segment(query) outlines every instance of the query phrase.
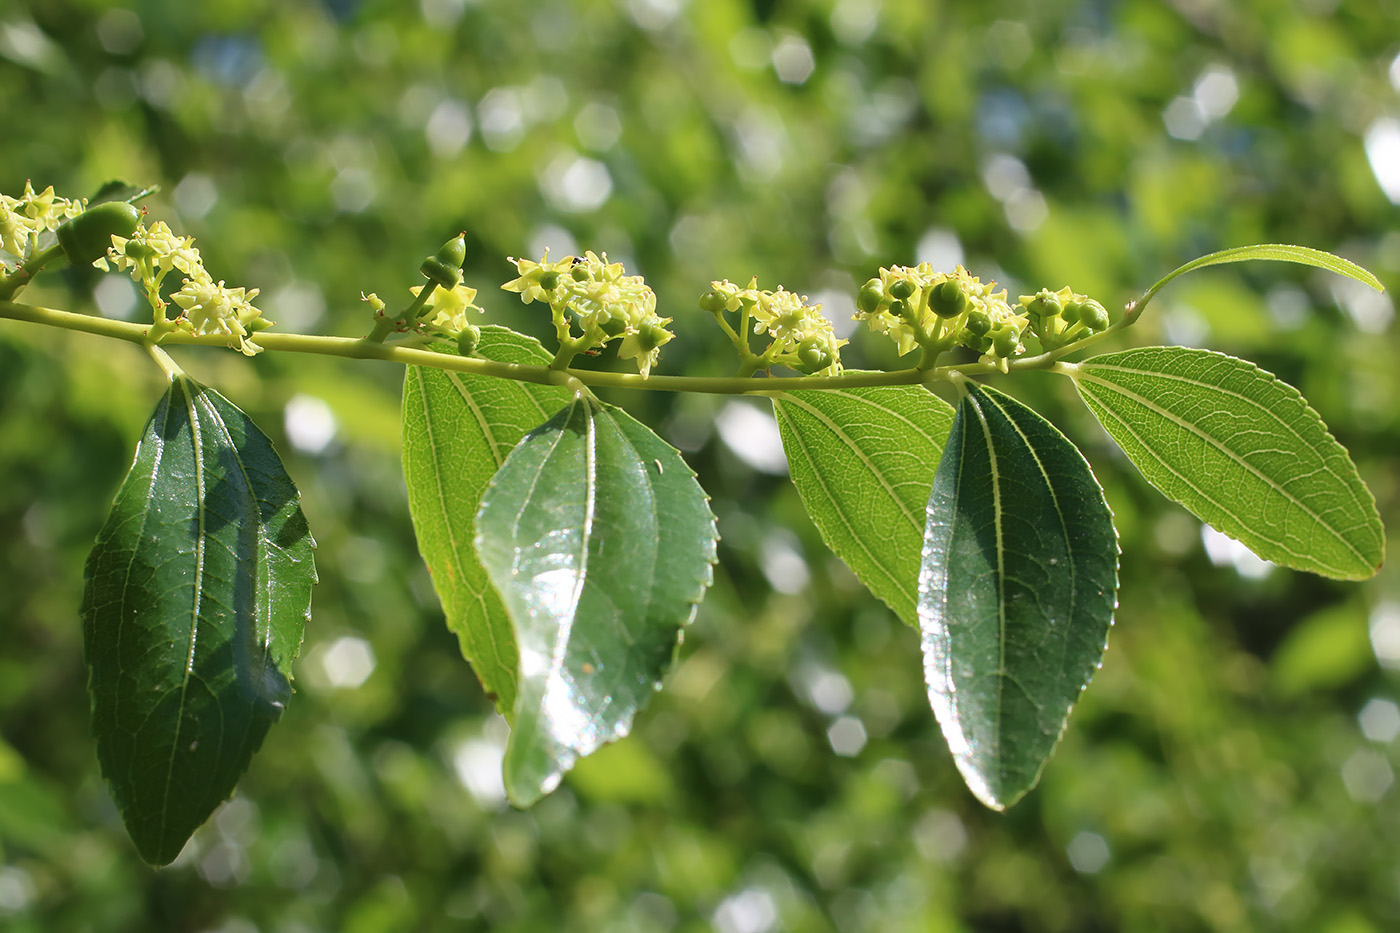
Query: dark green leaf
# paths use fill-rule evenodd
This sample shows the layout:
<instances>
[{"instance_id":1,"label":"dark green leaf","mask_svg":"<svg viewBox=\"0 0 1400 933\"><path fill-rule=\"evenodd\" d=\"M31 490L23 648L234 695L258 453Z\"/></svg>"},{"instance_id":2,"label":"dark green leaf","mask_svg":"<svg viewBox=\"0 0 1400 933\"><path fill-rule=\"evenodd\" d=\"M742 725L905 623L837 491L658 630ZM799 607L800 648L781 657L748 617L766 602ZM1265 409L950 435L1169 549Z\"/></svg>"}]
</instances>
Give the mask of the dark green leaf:
<instances>
[{"instance_id":1,"label":"dark green leaf","mask_svg":"<svg viewBox=\"0 0 1400 933\"><path fill-rule=\"evenodd\" d=\"M1261 557L1287 567L1342 579L1364 579L1374 576L1384 559L1384 531L1374 500L1344 448L1328 432L1322 420L1295 389L1254 364L1211 351L1178 347L1147 347L1098 356L1077 365L1060 363L1060 370L1071 376L1087 406L1151 484L1218 530L1241 541Z\"/></svg>"},{"instance_id":2,"label":"dark green leaf","mask_svg":"<svg viewBox=\"0 0 1400 933\"><path fill-rule=\"evenodd\" d=\"M525 807L552 790L577 758L627 734L635 714L657 688L712 577L717 535L707 498L678 452L622 411L581 395L519 444L493 479L478 517L476 542L482 561L510 613L520 651L520 680L514 723L504 762L506 791L514 804Z\"/></svg>"},{"instance_id":3,"label":"dark green leaf","mask_svg":"<svg viewBox=\"0 0 1400 933\"><path fill-rule=\"evenodd\" d=\"M917 585L925 523L925 509L933 479L953 418L953 408L922 386L897 386L787 392L774 397L774 406L792 481L825 542L879 598L910 626L918 627Z\"/></svg>"},{"instance_id":4,"label":"dark green leaf","mask_svg":"<svg viewBox=\"0 0 1400 933\"><path fill-rule=\"evenodd\" d=\"M157 866L173 861L190 835L231 792L291 695L290 666L300 648L315 576L312 541L293 485L266 436L240 410L213 391L183 376L174 378L148 424L133 463L88 561L82 615L99 760L128 830L143 858Z\"/></svg>"},{"instance_id":5,"label":"dark green leaf","mask_svg":"<svg viewBox=\"0 0 1400 933\"><path fill-rule=\"evenodd\" d=\"M474 542L476 515L489 481L524 435L569 401L567 389L413 366L407 368L403 396L403 465L416 537L450 627L457 635L465 658L470 661L484 688L504 714L510 716L515 704L518 658L509 618L477 555ZM497 326L483 327L476 354L495 361L534 365L547 364L551 357L536 340Z\"/></svg>"},{"instance_id":6,"label":"dark green leaf","mask_svg":"<svg viewBox=\"0 0 1400 933\"><path fill-rule=\"evenodd\" d=\"M1006 394L968 383L932 487L919 588L919 611L929 696L950 749L968 786L985 805L1000 810L1016 802L1035 785L1063 730L1072 707L1101 661L1116 604L1118 547L1111 515L1099 486L1082 455L1054 426Z\"/></svg>"}]
</instances>

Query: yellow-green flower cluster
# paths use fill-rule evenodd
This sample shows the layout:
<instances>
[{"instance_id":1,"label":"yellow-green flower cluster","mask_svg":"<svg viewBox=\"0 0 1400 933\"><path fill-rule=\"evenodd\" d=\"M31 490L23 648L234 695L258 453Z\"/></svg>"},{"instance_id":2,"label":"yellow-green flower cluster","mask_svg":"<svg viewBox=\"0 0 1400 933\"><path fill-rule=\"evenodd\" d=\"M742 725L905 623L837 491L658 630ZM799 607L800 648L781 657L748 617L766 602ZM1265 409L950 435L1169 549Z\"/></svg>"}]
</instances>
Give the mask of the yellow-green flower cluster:
<instances>
[{"instance_id":1,"label":"yellow-green flower cluster","mask_svg":"<svg viewBox=\"0 0 1400 933\"><path fill-rule=\"evenodd\" d=\"M659 348L675 336L665 327L673 320L656 314L656 296L641 276L627 276L621 263L608 263L606 255L587 251L583 257L567 257L551 262L547 254L539 261L512 259L519 276L503 285L502 289L519 293L526 304L538 301L550 304L560 341L578 352L591 352L613 340L621 340L617 353L621 359L635 359L644 378L659 358Z\"/></svg>"},{"instance_id":2,"label":"yellow-green flower cluster","mask_svg":"<svg viewBox=\"0 0 1400 933\"><path fill-rule=\"evenodd\" d=\"M474 303L478 290L459 283L451 289L436 287L424 310L419 315L415 326L419 331L446 336L456 336L469 325L467 311L484 312ZM433 288L433 285L410 287L412 294L418 296L424 287ZM378 300L372 293L364 298ZM378 309L382 311L383 303L379 302Z\"/></svg>"},{"instance_id":3,"label":"yellow-green flower cluster","mask_svg":"<svg viewBox=\"0 0 1400 933\"><path fill-rule=\"evenodd\" d=\"M1110 318L1103 305L1087 296L1072 291L1068 285L1057 291L1042 289L1035 295L1020 296L1019 301L1029 319L1031 328L1045 350L1056 349L1087 335L1102 331L1109 326Z\"/></svg>"},{"instance_id":4,"label":"yellow-green flower cluster","mask_svg":"<svg viewBox=\"0 0 1400 933\"><path fill-rule=\"evenodd\" d=\"M160 297L160 284L172 270L184 275L182 285L169 297L182 311L170 324L172 329L199 336L224 335L230 346L251 357L263 349L252 341L251 335L272 325L251 302L259 293L259 289L227 288L222 280L216 282L205 268L192 236L176 236L164 222L157 221L149 226L140 225L131 238L112 236L113 244L106 257L95 261L94 266L106 270L111 266L128 272L145 287L147 296L161 321L165 304Z\"/></svg>"},{"instance_id":5,"label":"yellow-green flower cluster","mask_svg":"<svg viewBox=\"0 0 1400 933\"><path fill-rule=\"evenodd\" d=\"M86 199L72 200L56 197L52 185L37 194L28 180L23 194L19 199L0 193L0 248L20 260L28 259L32 253L39 235L45 232L56 231L65 221L82 213L86 206Z\"/></svg>"},{"instance_id":6,"label":"yellow-green flower cluster","mask_svg":"<svg viewBox=\"0 0 1400 933\"><path fill-rule=\"evenodd\" d=\"M998 291L994 282L983 283L960 265L951 273L935 272L929 262L912 267L896 266L881 269L879 276L868 280L857 295L857 320L865 320L871 328L892 338L902 355L918 348L936 355L961 344L982 354L984 358L999 363L1025 352L1020 339L1028 324L1027 316L1008 305L1006 289Z\"/></svg>"},{"instance_id":7,"label":"yellow-green flower cluster","mask_svg":"<svg viewBox=\"0 0 1400 933\"><path fill-rule=\"evenodd\" d=\"M821 305L810 305L806 297L779 287L776 291L758 290L756 275L745 288L724 280L711 282L710 290L700 298L701 309L713 312L722 322L724 313L740 313L740 325L737 333L726 325L741 354L751 354L746 333L750 325L754 336L770 335L769 345L756 358L756 368L781 365L809 374L834 375L841 371L840 348L848 342L836 337L830 322L821 311Z\"/></svg>"}]
</instances>

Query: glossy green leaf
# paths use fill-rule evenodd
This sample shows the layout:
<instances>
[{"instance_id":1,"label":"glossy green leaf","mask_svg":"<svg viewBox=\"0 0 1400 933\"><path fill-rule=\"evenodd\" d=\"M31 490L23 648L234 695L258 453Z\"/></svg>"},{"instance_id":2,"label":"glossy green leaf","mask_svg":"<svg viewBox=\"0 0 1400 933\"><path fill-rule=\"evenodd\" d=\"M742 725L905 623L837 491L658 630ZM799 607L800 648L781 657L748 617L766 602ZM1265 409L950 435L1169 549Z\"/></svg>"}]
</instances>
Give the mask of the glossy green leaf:
<instances>
[{"instance_id":1,"label":"glossy green leaf","mask_svg":"<svg viewBox=\"0 0 1400 933\"><path fill-rule=\"evenodd\" d=\"M87 562L82 616L99 761L129 832L143 858L159 866L173 861L190 835L231 792L291 695L290 665L299 651L315 578L313 547L296 490L269 441L245 414L215 392L182 376L174 378L147 426L132 466Z\"/></svg>"},{"instance_id":2,"label":"glossy green leaf","mask_svg":"<svg viewBox=\"0 0 1400 933\"><path fill-rule=\"evenodd\" d=\"M1384 559L1384 533L1374 500L1347 453L1296 389L1249 362L1206 350L1177 347L1147 347L1098 356L1076 365L1061 364L1091 411L1150 483L1216 529L1244 543L1261 557L1287 567L1341 579L1364 579L1374 575Z\"/></svg>"},{"instance_id":3,"label":"glossy green leaf","mask_svg":"<svg viewBox=\"0 0 1400 933\"><path fill-rule=\"evenodd\" d=\"M679 453L624 412L581 395L519 444L493 479L478 516L476 542L481 559L510 613L520 654L520 679L514 721L504 763L506 791L514 804L525 807L552 790L576 759L627 733L634 716L657 688L712 577L717 535L707 498Z\"/></svg>"},{"instance_id":4,"label":"glossy green leaf","mask_svg":"<svg viewBox=\"0 0 1400 933\"><path fill-rule=\"evenodd\" d=\"M1118 547L1111 514L1099 486L1082 455L1054 426L1007 394L968 383L931 490L919 588L919 609L926 677L931 703L964 781L985 805L1001 811L1034 787L1065 726L1071 709L1101 661L1116 605Z\"/></svg>"},{"instance_id":5,"label":"glossy green leaf","mask_svg":"<svg viewBox=\"0 0 1400 933\"><path fill-rule=\"evenodd\" d=\"M501 712L510 716L515 703L518 658L508 614L480 563L474 543L476 515L489 481L521 438L568 402L571 394L563 388L412 366L406 371L403 395L403 465L416 537L451 630L457 634L462 652ZM483 327L476 353L486 359L525 365L547 364L551 357L536 340L498 326Z\"/></svg>"},{"instance_id":6,"label":"glossy green leaf","mask_svg":"<svg viewBox=\"0 0 1400 933\"><path fill-rule=\"evenodd\" d=\"M917 586L925 524L925 509L936 469L953 419L953 408L922 386L896 386L786 392L775 397L773 402L792 481L824 541L851 568L858 578L908 624L917 628Z\"/></svg>"}]
</instances>

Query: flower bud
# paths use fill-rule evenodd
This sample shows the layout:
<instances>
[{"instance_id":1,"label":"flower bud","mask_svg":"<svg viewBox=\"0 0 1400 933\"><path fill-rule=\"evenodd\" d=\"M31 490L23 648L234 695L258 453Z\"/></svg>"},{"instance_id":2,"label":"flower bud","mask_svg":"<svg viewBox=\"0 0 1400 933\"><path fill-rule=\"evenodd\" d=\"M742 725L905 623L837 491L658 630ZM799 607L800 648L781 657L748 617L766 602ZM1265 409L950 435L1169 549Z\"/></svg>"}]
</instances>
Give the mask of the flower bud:
<instances>
[{"instance_id":1,"label":"flower bud","mask_svg":"<svg viewBox=\"0 0 1400 933\"><path fill-rule=\"evenodd\" d=\"M986 312L979 309L973 309L968 315L966 322L966 328L972 333L978 336L985 336L991 328L991 321L989 316Z\"/></svg>"},{"instance_id":2,"label":"flower bud","mask_svg":"<svg viewBox=\"0 0 1400 933\"><path fill-rule=\"evenodd\" d=\"M126 202L114 201L96 205L60 225L56 232L59 244L64 254L74 266L90 264L107 255L107 250L112 247L112 236L131 237L140 222L141 210Z\"/></svg>"},{"instance_id":3,"label":"flower bud","mask_svg":"<svg viewBox=\"0 0 1400 933\"><path fill-rule=\"evenodd\" d=\"M589 271L584 263L576 262L571 271L571 276L574 281L582 283L589 280L591 276Z\"/></svg>"},{"instance_id":4,"label":"flower bud","mask_svg":"<svg viewBox=\"0 0 1400 933\"><path fill-rule=\"evenodd\" d=\"M467 324L459 333L457 338L458 352L461 356L471 356L480 342L481 332L479 326L472 324Z\"/></svg>"}]
</instances>

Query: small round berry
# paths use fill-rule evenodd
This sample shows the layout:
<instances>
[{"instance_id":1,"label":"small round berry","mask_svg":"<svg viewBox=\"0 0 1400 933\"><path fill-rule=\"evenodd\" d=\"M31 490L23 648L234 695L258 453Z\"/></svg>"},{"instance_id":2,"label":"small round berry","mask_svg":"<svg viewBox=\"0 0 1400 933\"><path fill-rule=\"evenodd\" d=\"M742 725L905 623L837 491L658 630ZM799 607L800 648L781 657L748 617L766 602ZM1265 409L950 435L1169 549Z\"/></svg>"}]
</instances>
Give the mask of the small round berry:
<instances>
[{"instance_id":1,"label":"small round berry","mask_svg":"<svg viewBox=\"0 0 1400 933\"><path fill-rule=\"evenodd\" d=\"M975 309L969 312L965 325L968 330L975 335L982 336L988 333L991 328L991 321L989 315L984 311L979 309Z\"/></svg>"},{"instance_id":2,"label":"small round berry","mask_svg":"<svg viewBox=\"0 0 1400 933\"><path fill-rule=\"evenodd\" d=\"M826 369L832 365L833 359L831 352L819 338L809 338L801 343L798 352L798 357L801 364L798 368L805 373L810 374Z\"/></svg>"},{"instance_id":3,"label":"small round berry","mask_svg":"<svg viewBox=\"0 0 1400 933\"><path fill-rule=\"evenodd\" d=\"M896 299L904 300L910 298L913 294L915 290L914 284L906 279L898 279L889 286L889 292L890 296Z\"/></svg>"},{"instance_id":4,"label":"small round berry","mask_svg":"<svg viewBox=\"0 0 1400 933\"><path fill-rule=\"evenodd\" d=\"M859 310L867 314L873 314L877 312L884 299L883 285L879 278L870 278L861 288L857 296L856 303Z\"/></svg>"},{"instance_id":5,"label":"small round berry","mask_svg":"<svg viewBox=\"0 0 1400 933\"><path fill-rule=\"evenodd\" d=\"M699 301L699 306L702 310L713 313L718 313L726 309L727 305L727 298L717 290L712 289L701 295Z\"/></svg>"},{"instance_id":6,"label":"small round berry","mask_svg":"<svg viewBox=\"0 0 1400 933\"><path fill-rule=\"evenodd\" d=\"M1001 330L994 335L992 342L995 354L1000 357L1010 357L1015 354L1018 344L1018 335L1012 330Z\"/></svg>"},{"instance_id":7,"label":"small round berry","mask_svg":"<svg viewBox=\"0 0 1400 933\"><path fill-rule=\"evenodd\" d=\"M1109 327L1109 317L1105 308L1097 301L1090 299L1082 304L1080 310L1080 320L1087 328L1093 331L1101 331Z\"/></svg>"},{"instance_id":8,"label":"small round berry","mask_svg":"<svg viewBox=\"0 0 1400 933\"><path fill-rule=\"evenodd\" d=\"M539 288L545 291L552 291L557 287L559 278L558 272L550 271L541 274L538 281Z\"/></svg>"},{"instance_id":9,"label":"small round berry","mask_svg":"<svg viewBox=\"0 0 1400 933\"><path fill-rule=\"evenodd\" d=\"M589 271L585 264L580 262L574 264L570 272L572 279L577 282L584 282L589 280L591 276Z\"/></svg>"},{"instance_id":10,"label":"small round berry","mask_svg":"<svg viewBox=\"0 0 1400 933\"><path fill-rule=\"evenodd\" d=\"M929 306L939 317L952 318L963 312L967 306L967 297L960 285L955 279L947 279L932 287L929 298Z\"/></svg>"},{"instance_id":11,"label":"small round berry","mask_svg":"<svg viewBox=\"0 0 1400 933\"><path fill-rule=\"evenodd\" d=\"M1072 300L1065 303L1061 310L1060 315L1067 324L1074 324L1079 322L1084 304Z\"/></svg>"}]
</instances>

